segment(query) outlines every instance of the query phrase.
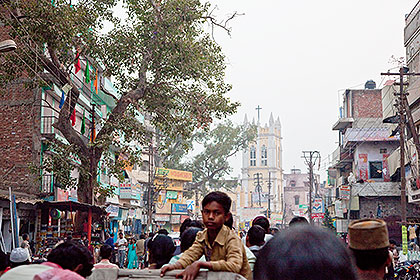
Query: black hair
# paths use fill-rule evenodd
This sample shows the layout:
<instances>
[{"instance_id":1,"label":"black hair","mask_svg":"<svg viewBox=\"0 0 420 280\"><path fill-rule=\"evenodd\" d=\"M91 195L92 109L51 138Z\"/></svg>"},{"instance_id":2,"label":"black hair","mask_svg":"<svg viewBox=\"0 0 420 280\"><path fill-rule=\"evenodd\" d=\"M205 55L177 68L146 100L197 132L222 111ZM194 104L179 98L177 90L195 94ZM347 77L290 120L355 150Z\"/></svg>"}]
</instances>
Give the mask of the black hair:
<instances>
[{"instance_id":1,"label":"black hair","mask_svg":"<svg viewBox=\"0 0 420 280\"><path fill-rule=\"evenodd\" d=\"M389 239L389 243L393 245L397 246L397 244L395 240L391 239L390 241Z\"/></svg>"},{"instance_id":2,"label":"black hair","mask_svg":"<svg viewBox=\"0 0 420 280\"><path fill-rule=\"evenodd\" d=\"M175 250L175 246L172 239L168 236L163 234L157 234L149 241L148 246L148 247L150 251L150 263L156 263L156 267L157 269L168 263L172 257L173 254Z\"/></svg>"},{"instance_id":3,"label":"black hair","mask_svg":"<svg viewBox=\"0 0 420 280\"><path fill-rule=\"evenodd\" d=\"M22 238L23 240L27 240L29 237L29 235L25 233L23 235L22 233Z\"/></svg>"},{"instance_id":4,"label":"black hair","mask_svg":"<svg viewBox=\"0 0 420 280\"><path fill-rule=\"evenodd\" d=\"M145 235L144 234L140 234L139 239L145 239Z\"/></svg>"},{"instance_id":5,"label":"black hair","mask_svg":"<svg viewBox=\"0 0 420 280\"><path fill-rule=\"evenodd\" d=\"M167 235L170 233L165 229L159 229L157 233L160 234Z\"/></svg>"},{"instance_id":6,"label":"black hair","mask_svg":"<svg viewBox=\"0 0 420 280\"><path fill-rule=\"evenodd\" d=\"M185 230L191 227L194 227L204 229L204 226L200 221L196 220L191 220L190 218L186 218L182 223L180 227L180 237L185 231Z\"/></svg>"},{"instance_id":7,"label":"black hair","mask_svg":"<svg viewBox=\"0 0 420 280\"><path fill-rule=\"evenodd\" d=\"M384 266L389 256L389 252L387 247L378 249L370 250L358 250L350 248L355 258L357 267L361 270L366 270L364 271L373 270L378 270L383 266Z\"/></svg>"},{"instance_id":8,"label":"black hair","mask_svg":"<svg viewBox=\"0 0 420 280\"><path fill-rule=\"evenodd\" d=\"M73 239L72 235L71 234L67 235L67 236L66 240L69 241Z\"/></svg>"},{"instance_id":9,"label":"black hair","mask_svg":"<svg viewBox=\"0 0 420 280\"><path fill-rule=\"evenodd\" d=\"M60 265L64 269L68 269L74 271L79 264L83 265L82 271L75 271L79 274L85 278L91 274L93 266L93 257L87 248L75 242L71 241L67 241L60 244L49 253L47 257L47 261Z\"/></svg>"},{"instance_id":10,"label":"black hair","mask_svg":"<svg viewBox=\"0 0 420 280\"><path fill-rule=\"evenodd\" d=\"M351 253L345 246L333 233L319 228L304 225L292 227L287 230L282 231L271 239L260 251L254 269L254 280L275 280L279 279L286 280L298 279L325 280L357 280L357 275Z\"/></svg>"},{"instance_id":11,"label":"black hair","mask_svg":"<svg viewBox=\"0 0 420 280\"><path fill-rule=\"evenodd\" d=\"M257 225L253 225L249 230L247 236L248 234L249 239L249 243L252 245L262 246L264 244L265 232L265 231L261 226Z\"/></svg>"},{"instance_id":12,"label":"black hair","mask_svg":"<svg viewBox=\"0 0 420 280\"><path fill-rule=\"evenodd\" d=\"M188 229L184 231L184 232L181 236L181 242L180 246L181 252L183 252L190 248L193 244L196 238L197 233L203 230L202 228L193 227L189 227Z\"/></svg>"},{"instance_id":13,"label":"black hair","mask_svg":"<svg viewBox=\"0 0 420 280\"><path fill-rule=\"evenodd\" d=\"M9 265L9 259L7 255L8 254L5 254L1 249L0 252L0 272L3 272Z\"/></svg>"},{"instance_id":14,"label":"black hair","mask_svg":"<svg viewBox=\"0 0 420 280\"><path fill-rule=\"evenodd\" d=\"M188 219L185 219L182 223L180 227L180 236L182 236L182 234L189 226L190 228L190 224L192 220L190 218L186 218Z\"/></svg>"},{"instance_id":15,"label":"black hair","mask_svg":"<svg viewBox=\"0 0 420 280\"><path fill-rule=\"evenodd\" d=\"M225 221L224 225L225 225L231 229L233 228L233 218L231 214L228 219Z\"/></svg>"},{"instance_id":16,"label":"black hair","mask_svg":"<svg viewBox=\"0 0 420 280\"><path fill-rule=\"evenodd\" d=\"M113 249L110 245L106 244L104 244L100 249L100 257L103 259L110 259L113 251Z\"/></svg>"},{"instance_id":17,"label":"black hair","mask_svg":"<svg viewBox=\"0 0 420 280\"><path fill-rule=\"evenodd\" d=\"M202 201L202 208L204 209L205 206L210 203L214 201L220 204L223 208L226 214L230 212L230 208L232 203L231 199L226 193L218 191L213 191L215 192L210 192L210 193L206 195Z\"/></svg>"},{"instance_id":18,"label":"black hair","mask_svg":"<svg viewBox=\"0 0 420 280\"><path fill-rule=\"evenodd\" d=\"M265 233L269 234L270 223L268 219L264 216L259 216L253 219L255 220L252 221L252 225L258 225L262 227L265 231Z\"/></svg>"},{"instance_id":19,"label":"black hair","mask_svg":"<svg viewBox=\"0 0 420 280\"><path fill-rule=\"evenodd\" d=\"M309 223L305 217L297 216L293 217L292 219L289 223L289 227L292 226L303 224L309 224Z\"/></svg>"}]
</instances>

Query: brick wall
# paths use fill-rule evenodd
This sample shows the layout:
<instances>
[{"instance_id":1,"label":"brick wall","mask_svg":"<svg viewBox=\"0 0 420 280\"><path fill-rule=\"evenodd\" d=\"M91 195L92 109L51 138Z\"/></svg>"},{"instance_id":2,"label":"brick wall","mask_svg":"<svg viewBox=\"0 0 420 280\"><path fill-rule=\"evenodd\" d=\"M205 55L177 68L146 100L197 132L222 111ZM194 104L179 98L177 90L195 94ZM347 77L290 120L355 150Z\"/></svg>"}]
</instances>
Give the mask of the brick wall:
<instances>
[{"instance_id":1,"label":"brick wall","mask_svg":"<svg viewBox=\"0 0 420 280\"><path fill-rule=\"evenodd\" d=\"M353 118L382 118L382 97L381 90L376 89L374 90L352 90Z\"/></svg>"},{"instance_id":2,"label":"brick wall","mask_svg":"<svg viewBox=\"0 0 420 280\"><path fill-rule=\"evenodd\" d=\"M40 90L30 90L23 88L22 83L17 82L8 86L6 91L0 95L0 150L1 154L0 161L0 189L7 190L10 185L16 192L20 192L28 194L35 194L39 193L39 186L29 169L29 163L39 163L40 143Z\"/></svg>"},{"instance_id":3,"label":"brick wall","mask_svg":"<svg viewBox=\"0 0 420 280\"><path fill-rule=\"evenodd\" d=\"M384 196L380 197L359 197L360 211L360 218L366 218L377 217L378 203L381 207L382 213L382 218L387 222L390 239L395 239L398 243L401 242L401 200L400 196L395 196L387 197ZM420 216L420 205L409 203L407 205L407 219L418 217Z\"/></svg>"}]
</instances>

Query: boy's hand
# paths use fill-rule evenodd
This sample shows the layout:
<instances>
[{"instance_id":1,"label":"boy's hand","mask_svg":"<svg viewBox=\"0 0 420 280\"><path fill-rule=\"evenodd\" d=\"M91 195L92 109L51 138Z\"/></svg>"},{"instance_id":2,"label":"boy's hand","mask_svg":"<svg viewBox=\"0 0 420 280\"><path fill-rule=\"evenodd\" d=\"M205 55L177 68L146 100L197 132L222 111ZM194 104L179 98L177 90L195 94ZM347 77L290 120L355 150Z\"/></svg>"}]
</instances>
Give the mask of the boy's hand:
<instances>
[{"instance_id":1,"label":"boy's hand","mask_svg":"<svg viewBox=\"0 0 420 280\"><path fill-rule=\"evenodd\" d=\"M181 276L183 280L194 280L198 274L200 269L200 266L201 262L197 261L196 261L190 265L182 272L176 275L176 278L181 278Z\"/></svg>"},{"instance_id":2,"label":"boy's hand","mask_svg":"<svg viewBox=\"0 0 420 280\"><path fill-rule=\"evenodd\" d=\"M166 265L162 267L161 270L160 276L162 277L164 276L166 272L176 269L175 265Z\"/></svg>"}]
</instances>

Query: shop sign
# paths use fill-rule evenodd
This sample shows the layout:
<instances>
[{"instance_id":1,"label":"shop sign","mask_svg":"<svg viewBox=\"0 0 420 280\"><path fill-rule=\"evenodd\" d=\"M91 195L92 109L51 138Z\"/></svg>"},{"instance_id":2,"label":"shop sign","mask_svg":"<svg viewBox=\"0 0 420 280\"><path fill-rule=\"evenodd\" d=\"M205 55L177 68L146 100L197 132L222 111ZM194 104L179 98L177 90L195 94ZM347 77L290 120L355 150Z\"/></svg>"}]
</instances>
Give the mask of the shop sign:
<instances>
[{"instance_id":1,"label":"shop sign","mask_svg":"<svg viewBox=\"0 0 420 280\"><path fill-rule=\"evenodd\" d=\"M180 221L180 215L172 215L171 220L171 224L178 224L182 223Z\"/></svg>"},{"instance_id":2,"label":"shop sign","mask_svg":"<svg viewBox=\"0 0 420 280\"><path fill-rule=\"evenodd\" d=\"M68 201L69 199L69 193L67 191L60 188L57 188L56 194L57 198L57 201Z\"/></svg>"},{"instance_id":3,"label":"shop sign","mask_svg":"<svg viewBox=\"0 0 420 280\"><path fill-rule=\"evenodd\" d=\"M187 213L187 204L177 204L173 203L172 206L172 213Z\"/></svg>"},{"instance_id":4,"label":"shop sign","mask_svg":"<svg viewBox=\"0 0 420 280\"><path fill-rule=\"evenodd\" d=\"M313 216L312 217L313 219L318 218L324 218L325 216L325 214L323 213L315 213L311 215Z\"/></svg>"},{"instance_id":5,"label":"shop sign","mask_svg":"<svg viewBox=\"0 0 420 280\"><path fill-rule=\"evenodd\" d=\"M125 199L131 199L132 191L132 189L131 184L120 184L120 198Z\"/></svg>"},{"instance_id":6,"label":"shop sign","mask_svg":"<svg viewBox=\"0 0 420 280\"><path fill-rule=\"evenodd\" d=\"M166 198L169 199L175 199L175 201L178 197L178 192L176 191L166 191Z\"/></svg>"},{"instance_id":7,"label":"shop sign","mask_svg":"<svg viewBox=\"0 0 420 280\"><path fill-rule=\"evenodd\" d=\"M170 220L170 215L162 215L162 214L160 215L156 214L154 219L156 220L154 221L161 222L169 222Z\"/></svg>"},{"instance_id":8,"label":"shop sign","mask_svg":"<svg viewBox=\"0 0 420 280\"><path fill-rule=\"evenodd\" d=\"M339 187L339 190L340 198L345 200L349 200L350 198L350 186L346 185L343 185Z\"/></svg>"},{"instance_id":9,"label":"shop sign","mask_svg":"<svg viewBox=\"0 0 420 280\"><path fill-rule=\"evenodd\" d=\"M312 213L321 213L325 212L323 210L323 202L322 198L315 198L312 206Z\"/></svg>"},{"instance_id":10,"label":"shop sign","mask_svg":"<svg viewBox=\"0 0 420 280\"><path fill-rule=\"evenodd\" d=\"M119 213L119 207L114 205L110 205L105 209L106 211L109 215L109 217L117 217Z\"/></svg>"},{"instance_id":11,"label":"shop sign","mask_svg":"<svg viewBox=\"0 0 420 280\"><path fill-rule=\"evenodd\" d=\"M174 180L187 181L189 182L192 181L192 172L185 171L179 170L170 169L162 168L157 168L156 173L156 177L166 178Z\"/></svg>"},{"instance_id":12,"label":"shop sign","mask_svg":"<svg viewBox=\"0 0 420 280\"><path fill-rule=\"evenodd\" d=\"M183 223L186 219L191 218L187 215L181 215L180 222Z\"/></svg>"}]
</instances>

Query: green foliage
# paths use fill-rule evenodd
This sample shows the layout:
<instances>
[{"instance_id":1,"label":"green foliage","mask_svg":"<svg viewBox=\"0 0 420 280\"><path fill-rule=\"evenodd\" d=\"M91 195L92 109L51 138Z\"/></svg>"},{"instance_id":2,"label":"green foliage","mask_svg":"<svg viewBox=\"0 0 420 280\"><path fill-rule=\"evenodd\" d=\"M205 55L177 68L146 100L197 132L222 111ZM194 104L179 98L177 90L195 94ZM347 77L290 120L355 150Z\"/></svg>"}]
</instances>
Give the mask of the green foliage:
<instances>
[{"instance_id":1,"label":"green foliage","mask_svg":"<svg viewBox=\"0 0 420 280\"><path fill-rule=\"evenodd\" d=\"M122 21L112 15L119 0L97 0L75 1L72 6L66 0L55 0L53 6L50 0L29 0L25 1L1 1L0 7L1 20L9 36L17 42L18 48L15 53L8 53L0 56L0 84L4 89L12 81L18 78L26 78L27 86L33 88L54 82L60 87L71 81L70 73L78 52L83 59L90 58L91 64L104 66L105 71L102 75L112 77L121 94L116 105L103 123L94 143L88 145L69 124L68 117L80 95L80 87L73 84L71 105L68 98L60 114L59 121L54 125L63 135L83 162L88 163L92 156L94 165L80 175L85 177L79 180L79 190L83 195L92 193L86 177L95 175L101 157L105 161L110 172L120 178L127 160L132 163L140 160L140 151L134 147L133 141L141 145L151 141L150 129L136 120L135 116L139 111L150 116L150 123L158 133L172 139L189 139L197 129L208 128L213 121L234 114L239 104L230 101L226 94L232 87L225 83L225 57L220 48L205 30L206 22L214 23L211 16L211 5L197 0L121 0L128 15L126 20ZM105 34L102 29L106 21L112 23L112 28ZM201 141L210 145L206 149L211 150L209 139L202 136ZM17 20L18 11L26 17L22 20ZM227 174L230 166L223 166L222 173ZM74 168L74 166L63 163L62 168ZM211 168L222 165L218 162L214 162ZM64 156L55 160L69 161ZM90 201L88 196L80 201ZM51 166L58 166L58 162L53 162ZM183 143L184 148L192 146ZM44 78L47 72L50 78ZM122 162L120 155L124 155Z\"/></svg>"},{"instance_id":2,"label":"green foliage","mask_svg":"<svg viewBox=\"0 0 420 280\"><path fill-rule=\"evenodd\" d=\"M193 172L193 177L192 190L198 189L200 193L205 194L211 189L220 189L233 190L237 185L237 180L233 179L225 179L231 173L232 169L229 163L229 159L239 152L247 147L249 143L255 140L257 135L257 131L256 126L248 126L242 125L236 126L230 121L225 121L214 128L210 130L197 132L193 137L192 140L186 141L185 145L189 146L194 145L202 145L203 151L188 160L187 150L183 149L182 145L176 144L180 142L179 138L172 147L171 153L164 162L165 166L171 168L188 170ZM191 196L191 193L186 195Z\"/></svg>"}]
</instances>

